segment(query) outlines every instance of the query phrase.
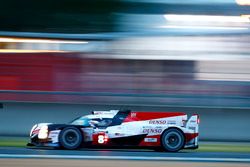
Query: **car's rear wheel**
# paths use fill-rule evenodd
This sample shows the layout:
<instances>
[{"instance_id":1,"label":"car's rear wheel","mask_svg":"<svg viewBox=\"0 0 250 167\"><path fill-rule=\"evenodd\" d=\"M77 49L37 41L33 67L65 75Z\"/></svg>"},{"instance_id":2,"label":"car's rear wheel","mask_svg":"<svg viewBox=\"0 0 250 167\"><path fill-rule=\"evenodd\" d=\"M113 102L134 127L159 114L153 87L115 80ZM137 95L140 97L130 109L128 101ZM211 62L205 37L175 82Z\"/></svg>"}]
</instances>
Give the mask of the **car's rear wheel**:
<instances>
[{"instance_id":1,"label":"car's rear wheel","mask_svg":"<svg viewBox=\"0 0 250 167\"><path fill-rule=\"evenodd\" d=\"M75 149L79 148L82 142L83 136L82 138L82 134L79 129L78 129L74 127L68 127L64 129L63 129L60 134L59 137L59 142L62 147L66 149Z\"/></svg>"},{"instance_id":2,"label":"car's rear wheel","mask_svg":"<svg viewBox=\"0 0 250 167\"><path fill-rule=\"evenodd\" d=\"M170 129L169 129L164 132L161 137L161 141L162 147L163 147L165 151L172 152L176 152L183 148L185 140L183 133L179 130L174 128Z\"/></svg>"}]
</instances>

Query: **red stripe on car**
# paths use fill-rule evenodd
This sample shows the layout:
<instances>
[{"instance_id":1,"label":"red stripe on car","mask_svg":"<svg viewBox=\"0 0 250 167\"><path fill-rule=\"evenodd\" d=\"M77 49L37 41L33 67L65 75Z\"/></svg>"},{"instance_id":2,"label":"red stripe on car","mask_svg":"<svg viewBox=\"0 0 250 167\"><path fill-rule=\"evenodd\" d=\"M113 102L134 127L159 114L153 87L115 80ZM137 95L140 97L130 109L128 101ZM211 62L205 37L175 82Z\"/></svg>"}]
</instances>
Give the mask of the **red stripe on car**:
<instances>
[{"instance_id":1,"label":"red stripe on car","mask_svg":"<svg viewBox=\"0 0 250 167\"><path fill-rule=\"evenodd\" d=\"M124 120L123 122L126 122L141 121L155 119L157 119L169 117L183 116L187 114L180 112L167 112L169 113L163 112L131 112Z\"/></svg>"}]
</instances>

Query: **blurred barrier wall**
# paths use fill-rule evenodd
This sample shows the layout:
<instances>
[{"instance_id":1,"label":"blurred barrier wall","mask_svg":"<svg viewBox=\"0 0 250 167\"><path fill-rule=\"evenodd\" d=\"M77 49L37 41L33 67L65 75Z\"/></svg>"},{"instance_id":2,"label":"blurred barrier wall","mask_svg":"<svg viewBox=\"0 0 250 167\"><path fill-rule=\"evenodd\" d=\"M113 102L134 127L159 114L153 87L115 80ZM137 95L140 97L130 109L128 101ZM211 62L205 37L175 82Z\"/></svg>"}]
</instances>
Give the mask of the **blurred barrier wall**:
<instances>
[{"instance_id":1,"label":"blurred barrier wall","mask_svg":"<svg viewBox=\"0 0 250 167\"><path fill-rule=\"evenodd\" d=\"M130 109L136 111L177 111L186 112L189 116L194 113L198 113L201 117L200 130L200 140L217 141L241 141L250 142L250 126L249 122L250 112L249 110L229 109L216 109L194 108L163 107L144 107L138 106L104 105L93 105L71 104L62 104L28 103L3 103L3 107L0 111L0 136L28 136L31 128L35 123L43 122L62 123L66 123L70 121L79 116L87 114L94 110L126 109Z\"/></svg>"},{"instance_id":2,"label":"blurred barrier wall","mask_svg":"<svg viewBox=\"0 0 250 167\"><path fill-rule=\"evenodd\" d=\"M98 55L79 53L36 53L8 54L0 54L0 100L4 102L8 101L37 102L59 102L89 104L113 104L120 105L165 106L199 107L212 108L250 108L250 85L249 60L215 60L211 61L207 60L202 61L180 60L143 60L123 59L101 58L93 58Z\"/></svg>"}]
</instances>

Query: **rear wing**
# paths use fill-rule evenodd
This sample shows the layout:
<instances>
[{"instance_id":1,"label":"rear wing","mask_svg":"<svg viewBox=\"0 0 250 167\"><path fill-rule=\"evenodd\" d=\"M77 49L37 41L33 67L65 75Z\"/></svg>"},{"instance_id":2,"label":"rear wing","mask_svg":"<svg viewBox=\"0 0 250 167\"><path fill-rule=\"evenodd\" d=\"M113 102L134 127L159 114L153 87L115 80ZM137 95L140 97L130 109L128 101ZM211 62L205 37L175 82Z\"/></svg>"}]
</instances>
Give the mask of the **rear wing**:
<instances>
[{"instance_id":1,"label":"rear wing","mask_svg":"<svg viewBox=\"0 0 250 167\"><path fill-rule=\"evenodd\" d=\"M200 119L198 114L195 114L191 116L187 122L186 127L187 128L194 131L194 133L198 133L199 131L199 127Z\"/></svg>"},{"instance_id":2,"label":"rear wing","mask_svg":"<svg viewBox=\"0 0 250 167\"><path fill-rule=\"evenodd\" d=\"M186 127L188 129L193 131L192 134L193 137L191 138L193 138L190 142L189 140L189 144L193 147L191 148L198 148L198 142L199 128L200 118L198 114L195 114L191 116L187 122Z\"/></svg>"}]
</instances>

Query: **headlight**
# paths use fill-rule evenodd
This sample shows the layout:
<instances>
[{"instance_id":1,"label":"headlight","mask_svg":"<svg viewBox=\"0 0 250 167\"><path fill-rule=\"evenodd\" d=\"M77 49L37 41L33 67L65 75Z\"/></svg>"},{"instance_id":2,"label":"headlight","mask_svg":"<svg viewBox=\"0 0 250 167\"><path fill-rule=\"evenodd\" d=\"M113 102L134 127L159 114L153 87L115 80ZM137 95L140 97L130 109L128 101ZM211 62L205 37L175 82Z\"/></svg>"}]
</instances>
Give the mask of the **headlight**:
<instances>
[{"instance_id":1,"label":"headlight","mask_svg":"<svg viewBox=\"0 0 250 167\"><path fill-rule=\"evenodd\" d=\"M34 131L37 126L37 124L35 124L32 128L30 132L30 138L32 135L33 130Z\"/></svg>"},{"instance_id":2,"label":"headlight","mask_svg":"<svg viewBox=\"0 0 250 167\"><path fill-rule=\"evenodd\" d=\"M48 126L42 126L38 134L38 138L41 139L46 139L48 136Z\"/></svg>"}]
</instances>

